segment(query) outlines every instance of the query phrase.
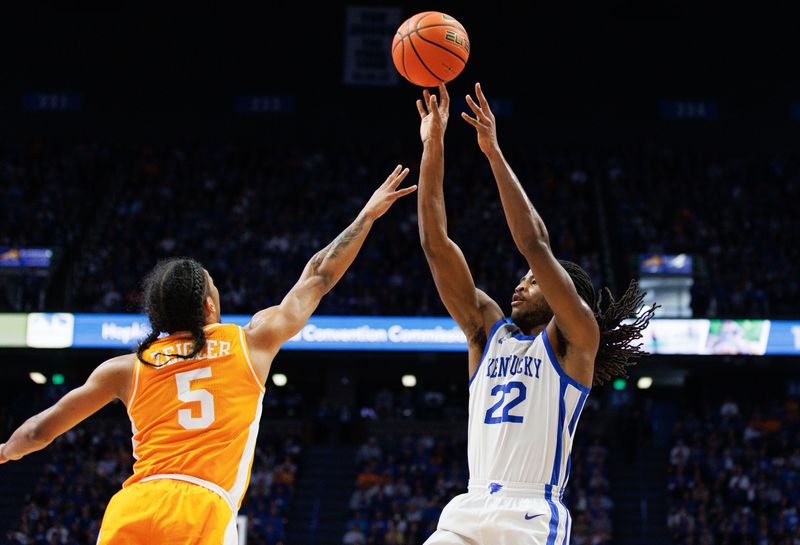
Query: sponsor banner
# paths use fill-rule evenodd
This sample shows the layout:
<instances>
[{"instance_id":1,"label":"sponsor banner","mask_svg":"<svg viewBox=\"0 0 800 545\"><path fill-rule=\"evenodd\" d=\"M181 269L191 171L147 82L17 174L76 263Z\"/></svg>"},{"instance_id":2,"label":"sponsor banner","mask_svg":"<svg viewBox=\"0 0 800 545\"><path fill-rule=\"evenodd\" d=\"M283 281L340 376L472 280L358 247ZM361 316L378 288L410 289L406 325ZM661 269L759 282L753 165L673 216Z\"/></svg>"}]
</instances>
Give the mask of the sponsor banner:
<instances>
[{"instance_id":1,"label":"sponsor banner","mask_svg":"<svg viewBox=\"0 0 800 545\"><path fill-rule=\"evenodd\" d=\"M657 319L652 321L647 329L643 331L643 349L652 354L720 355L737 355L741 354L762 355L766 354L771 322L767 320L715 320L693 319ZM800 350L792 353L800 354Z\"/></svg>"},{"instance_id":2,"label":"sponsor banner","mask_svg":"<svg viewBox=\"0 0 800 545\"><path fill-rule=\"evenodd\" d=\"M124 314L75 314L74 348L134 348L138 342L148 334L150 330L149 322L144 315Z\"/></svg>"},{"instance_id":3,"label":"sponsor banner","mask_svg":"<svg viewBox=\"0 0 800 545\"><path fill-rule=\"evenodd\" d=\"M709 325L709 320L671 319L665 319L657 320L653 319L644 331L641 341L643 344L642 349L651 354L700 354L704 352L708 337Z\"/></svg>"},{"instance_id":4,"label":"sponsor banner","mask_svg":"<svg viewBox=\"0 0 800 545\"><path fill-rule=\"evenodd\" d=\"M765 355L770 328L770 321L766 320L710 320L705 354L730 355L740 354Z\"/></svg>"},{"instance_id":5,"label":"sponsor banner","mask_svg":"<svg viewBox=\"0 0 800 545\"><path fill-rule=\"evenodd\" d=\"M53 253L52 249L42 248L0 248L0 267L16 268L39 267L49 267L52 261Z\"/></svg>"},{"instance_id":6,"label":"sponsor banner","mask_svg":"<svg viewBox=\"0 0 800 545\"><path fill-rule=\"evenodd\" d=\"M466 352L466 338L452 319L437 317L388 317L320 316L311 318L301 331L282 346L283 350L404 351L431 351ZM731 354L776 355L800 355L800 321L672 319L655 319L643 333L642 348L652 354L719 355ZM65 348L93 348L132 349L149 331L149 323L143 315L123 314L34 313L30 314L0 314L0 347ZM250 315L229 315L223 317L223 322L245 326L250 319Z\"/></svg>"},{"instance_id":7,"label":"sponsor banner","mask_svg":"<svg viewBox=\"0 0 800 545\"><path fill-rule=\"evenodd\" d=\"M785 355L795 355L800 354L800 321L771 321L770 330L766 350L766 354Z\"/></svg>"},{"instance_id":8,"label":"sponsor banner","mask_svg":"<svg viewBox=\"0 0 800 545\"><path fill-rule=\"evenodd\" d=\"M460 328L450 318L376 317L318 317L312 319L297 335L284 344L283 349L312 350L398 350L421 351L466 351L466 338Z\"/></svg>"},{"instance_id":9,"label":"sponsor banner","mask_svg":"<svg viewBox=\"0 0 800 545\"><path fill-rule=\"evenodd\" d=\"M0 313L0 347L23 347L27 346L26 340L27 320L27 315L20 313Z\"/></svg>"},{"instance_id":10,"label":"sponsor banner","mask_svg":"<svg viewBox=\"0 0 800 545\"><path fill-rule=\"evenodd\" d=\"M35 348L67 348L73 346L74 316L69 313L32 313L27 315L27 321L26 342L27 346Z\"/></svg>"},{"instance_id":11,"label":"sponsor banner","mask_svg":"<svg viewBox=\"0 0 800 545\"><path fill-rule=\"evenodd\" d=\"M465 351L467 338L450 318L324 317L312 317L299 333L283 345L284 350L354 350ZM149 325L145 317L138 315L111 314L105 315L75 314L75 331L73 348L133 348L149 331ZM223 317L223 322L244 326L250 321L250 315L231 315Z\"/></svg>"},{"instance_id":12,"label":"sponsor banner","mask_svg":"<svg viewBox=\"0 0 800 545\"><path fill-rule=\"evenodd\" d=\"M671 255L655 254L644 254L640 256L640 273L644 275L673 275L692 276L692 257L686 254Z\"/></svg>"}]
</instances>

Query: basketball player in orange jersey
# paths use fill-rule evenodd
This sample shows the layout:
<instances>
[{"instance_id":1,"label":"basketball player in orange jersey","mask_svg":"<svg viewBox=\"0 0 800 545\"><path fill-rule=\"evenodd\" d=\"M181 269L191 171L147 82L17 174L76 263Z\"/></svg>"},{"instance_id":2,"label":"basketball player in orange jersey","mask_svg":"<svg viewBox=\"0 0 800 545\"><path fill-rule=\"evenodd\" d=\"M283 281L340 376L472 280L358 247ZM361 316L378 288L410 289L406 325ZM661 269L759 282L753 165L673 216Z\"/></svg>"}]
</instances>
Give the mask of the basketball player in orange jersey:
<instances>
[{"instance_id":1,"label":"basketball player in orange jersey","mask_svg":"<svg viewBox=\"0 0 800 545\"><path fill-rule=\"evenodd\" d=\"M257 312L246 327L220 323L220 298L211 276L198 262L188 259L173 259L160 263L145 280L145 308L153 329L134 354L115 357L101 364L81 387L71 391L50 408L27 420L0 448L0 464L44 448L60 435L117 398L125 403L132 425L134 472L108 504L100 530L98 544L192 545L201 544L237 545L236 517L249 481L264 392L271 363L283 343L300 331L324 296L340 280L357 255L374 221L383 215L397 199L415 191L416 185L397 190L409 171L398 165L365 205L353 223L308 262L299 279L280 304Z\"/></svg>"},{"instance_id":2,"label":"basketball player in orange jersey","mask_svg":"<svg viewBox=\"0 0 800 545\"><path fill-rule=\"evenodd\" d=\"M419 183L418 210L421 242L443 304L467 337L469 380L468 447L469 491L452 499L443 510L436 529L425 545L568 545L571 516L561 500L570 472L570 451L581 412L592 385L626 373L625 369L640 352L638 345L632 345L652 317L653 307L640 315L632 325L620 322L640 309L643 298L634 281L619 301L610 296L604 306L587 273L574 263L556 259L552 252L546 227L502 153L497 140L495 119L479 85L475 87L477 102L467 95L467 103L474 116L462 112L462 118L476 130L479 147L487 158L497 185L506 221L515 244L530 269L509 293L510 317L506 318L499 304L476 286L462 252L448 236L443 190L444 168L444 136L448 119L449 98L444 84L439 85L440 100L426 90L416 105L421 118L420 134L423 144Z\"/></svg>"}]
</instances>

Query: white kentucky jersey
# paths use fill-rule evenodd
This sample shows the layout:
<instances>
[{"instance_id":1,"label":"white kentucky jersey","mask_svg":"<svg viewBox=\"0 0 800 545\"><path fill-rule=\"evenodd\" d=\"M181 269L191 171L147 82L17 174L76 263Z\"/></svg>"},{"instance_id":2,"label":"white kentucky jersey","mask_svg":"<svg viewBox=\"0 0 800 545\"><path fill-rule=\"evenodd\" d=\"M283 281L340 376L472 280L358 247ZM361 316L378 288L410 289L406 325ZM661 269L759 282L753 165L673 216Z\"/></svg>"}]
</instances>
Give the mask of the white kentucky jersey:
<instances>
[{"instance_id":1,"label":"white kentucky jersey","mask_svg":"<svg viewBox=\"0 0 800 545\"><path fill-rule=\"evenodd\" d=\"M470 383L468 454L470 482L485 482L494 487L517 484L540 484L562 490L569 478L571 449L577 422L590 390L567 375L558 362L545 331L534 337L523 335L520 329L508 318L496 322L489 334L483 356Z\"/></svg>"}]
</instances>

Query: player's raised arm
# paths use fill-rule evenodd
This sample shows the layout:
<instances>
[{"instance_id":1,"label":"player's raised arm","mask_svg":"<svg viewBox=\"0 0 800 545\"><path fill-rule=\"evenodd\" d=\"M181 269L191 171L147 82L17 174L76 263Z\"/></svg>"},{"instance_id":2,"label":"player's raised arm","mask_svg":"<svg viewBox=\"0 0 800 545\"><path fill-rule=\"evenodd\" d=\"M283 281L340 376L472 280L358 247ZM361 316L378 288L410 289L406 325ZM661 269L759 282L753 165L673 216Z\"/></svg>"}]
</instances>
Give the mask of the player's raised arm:
<instances>
[{"instance_id":1,"label":"player's raised arm","mask_svg":"<svg viewBox=\"0 0 800 545\"><path fill-rule=\"evenodd\" d=\"M399 164L374 193L353 222L329 244L310 259L297 282L278 305L263 310L255 314L245 329L251 349L274 355L282 344L301 330L317 307L322 297L335 286L355 259L374 222L386 212L396 200L415 191L416 186L397 189L409 172ZM268 369L259 369L262 379L266 378Z\"/></svg>"},{"instance_id":2,"label":"player's raised arm","mask_svg":"<svg viewBox=\"0 0 800 545\"><path fill-rule=\"evenodd\" d=\"M498 187L504 212L515 244L527 261L547 303L552 310L555 318L555 325L563 334L571 345L586 349L587 360L593 361L598 344L599 330L593 312L578 294L571 278L552 253L548 233L543 220L532 204L519 181L501 152L497 139L495 118L478 82L475 87L477 103L467 94L467 102L475 117L463 112L461 117L476 129L479 146L488 159Z\"/></svg>"},{"instance_id":3,"label":"player's raised arm","mask_svg":"<svg viewBox=\"0 0 800 545\"><path fill-rule=\"evenodd\" d=\"M17 460L30 453L43 449L57 437L75 426L115 399L121 399L125 401L134 362L134 355L130 354L109 359L94 370L83 385L69 392L54 405L25 421L11 436L6 443L0 444L0 464L13 460Z\"/></svg>"},{"instance_id":4,"label":"player's raised arm","mask_svg":"<svg viewBox=\"0 0 800 545\"><path fill-rule=\"evenodd\" d=\"M448 236L443 187L444 171L444 136L449 114L449 98L445 84L439 84L440 101L426 90L422 93L424 100L417 100L417 108L421 118L420 133L423 144L419 181L418 214L420 241L441 299L450 314L466 335L469 343L471 375L478 363L475 353L479 357L484 347L488 331L495 322L504 316L497 304L483 292L477 289L462 251Z\"/></svg>"}]
</instances>

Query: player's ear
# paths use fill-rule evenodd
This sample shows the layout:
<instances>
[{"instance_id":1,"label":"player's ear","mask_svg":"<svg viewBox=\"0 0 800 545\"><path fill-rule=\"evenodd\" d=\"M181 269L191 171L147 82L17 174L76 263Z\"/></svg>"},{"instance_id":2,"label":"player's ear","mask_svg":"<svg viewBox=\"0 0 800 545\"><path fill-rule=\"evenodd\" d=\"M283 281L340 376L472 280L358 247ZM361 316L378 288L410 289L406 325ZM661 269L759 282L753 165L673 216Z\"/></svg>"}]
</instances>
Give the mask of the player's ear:
<instances>
[{"instance_id":1,"label":"player's ear","mask_svg":"<svg viewBox=\"0 0 800 545\"><path fill-rule=\"evenodd\" d=\"M206 316L216 316L216 307L212 297L209 294L205 299L203 304L204 310Z\"/></svg>"}]
</instances>

